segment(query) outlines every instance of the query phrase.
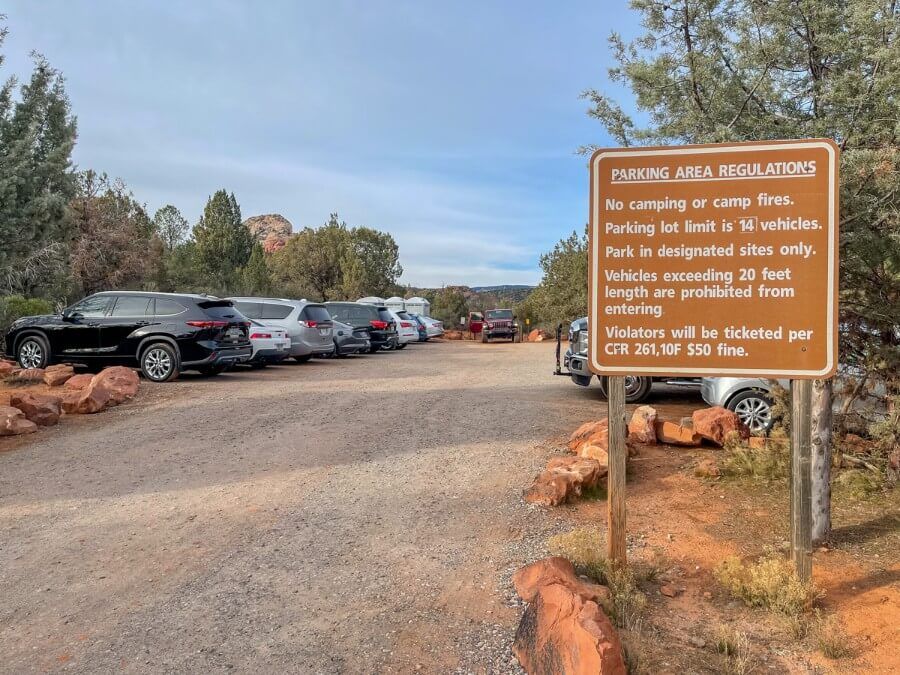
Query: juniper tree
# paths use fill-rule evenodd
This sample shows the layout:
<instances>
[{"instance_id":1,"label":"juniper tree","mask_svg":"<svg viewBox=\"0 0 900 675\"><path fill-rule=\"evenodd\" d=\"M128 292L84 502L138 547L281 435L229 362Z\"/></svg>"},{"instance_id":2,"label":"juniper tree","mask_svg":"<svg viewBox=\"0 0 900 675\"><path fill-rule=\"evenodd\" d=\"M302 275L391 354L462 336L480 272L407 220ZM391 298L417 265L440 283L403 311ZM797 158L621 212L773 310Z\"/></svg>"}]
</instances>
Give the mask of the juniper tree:
<instances>
[{"instance_id":1,"label":"juniper tree","mask_svg":"<svg viewBox=\"0 0 900 675\"><path fill-rule=\"evenodd\" d=\"M840 343L842 360L886 379L894 397L900 392L900 237L900 99L896 96L900 86L900 10L895 0L633 0L631 5L642 19L643 34L630 43L613 33L610 43L617 65L608 71L612 80L631 89L639 116L633 116L606 93L590 89L583 95L592 103L589 111L621 145L663 144L819 137L833 138L842 148L840 204ZM814 520L814 536L821 537L831 528L827 493L830 462L830 426L820 424L814 469L814 488L821 499ZM829 410L830 384L816 385L818 410Z\"/></svg>"},{"instance_id":2,"label":"juniper tree","mask_svg":"<svg viewBox=\"0 0 900 675\"><path fill-rule=\"evenodd\" d=\"M240 208L233 193L229 195L225 190L218 190L207 202L203 214L193 231L194 245L194 259L198 267L198 271L204 278L210 289L219 292L225 292L231 289L239 280L240 269L248 262L253 248L254 240L248 228L242 222Z\"/></svg>"}]
</instances>

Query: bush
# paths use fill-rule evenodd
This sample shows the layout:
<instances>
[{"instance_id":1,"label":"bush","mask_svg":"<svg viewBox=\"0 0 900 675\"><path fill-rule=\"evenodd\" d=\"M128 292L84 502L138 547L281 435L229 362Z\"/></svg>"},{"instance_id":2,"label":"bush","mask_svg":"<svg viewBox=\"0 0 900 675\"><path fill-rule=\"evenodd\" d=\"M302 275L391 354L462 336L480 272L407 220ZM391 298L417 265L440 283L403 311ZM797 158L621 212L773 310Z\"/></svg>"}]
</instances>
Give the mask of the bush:
<instances>
[{"instance_id":1,"label":"bush","mask_svg":"<svg viewBox=\"0 0 900 675\"><path fill-rule=\"evenodd\" d=\"M750 448L740 442L726 442L724 449L724 455L722 466L725 474L734 477L746 477L776 480L785 478L789 475L790 463L790 447L786 440L780 437L775 436L762 448Z\"/></svg>"},{"instance_id":2,"label":"bush","mask_svg":"<svg viewBox=\"0 0 900 675\"><path fill-rule=\"evenodd\" d=\"M820 594L813 584L800 582L788 561L777 554L771 552L762 556L754 563L745 564L735 557L728 558L715 569L715 576L719 583L751 607L762 607L786 616L796 616L809 609Z\"/></svg>"},{"instance_id":3,"label":"bush","mask_svg":"<svg viewBox=\"0 0 900 675\"><path fill-rule=\"evenodd\" d=\"M53 313L53 307L51 303L43 299L27 298L17 295L11 296L0 296L0 345L4 344L5 335L11 324L19 317Z\"/></svg>"}]
</instances>

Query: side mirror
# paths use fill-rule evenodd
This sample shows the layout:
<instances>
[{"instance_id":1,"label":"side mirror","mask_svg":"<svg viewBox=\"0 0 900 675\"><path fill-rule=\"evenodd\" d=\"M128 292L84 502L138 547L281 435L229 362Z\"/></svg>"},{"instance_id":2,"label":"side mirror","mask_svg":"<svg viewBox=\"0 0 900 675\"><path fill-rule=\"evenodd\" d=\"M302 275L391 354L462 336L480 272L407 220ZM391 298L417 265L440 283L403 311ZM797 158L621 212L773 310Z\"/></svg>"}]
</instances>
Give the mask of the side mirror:
<instances>
[{"instance_id":1,"label":"side mirror","mask_svg":"<svg viewBox=\"0 0 900 675\"><path fill-rule=\"evenodd\" d=\"M65 310L62 315L63 321L69 322L73 322L77 320L83 316L79 312L72 310Z\"/></svg>"}]
</instances>

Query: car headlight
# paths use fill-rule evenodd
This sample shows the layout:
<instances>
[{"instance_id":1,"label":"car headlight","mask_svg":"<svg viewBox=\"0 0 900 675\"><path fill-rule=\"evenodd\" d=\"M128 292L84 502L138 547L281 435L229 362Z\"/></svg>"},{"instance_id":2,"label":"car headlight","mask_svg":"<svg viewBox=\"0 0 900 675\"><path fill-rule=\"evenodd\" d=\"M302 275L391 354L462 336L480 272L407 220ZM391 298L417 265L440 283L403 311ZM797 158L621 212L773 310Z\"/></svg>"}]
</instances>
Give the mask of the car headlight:
<instances>
[{"instance_id":1,"label":"car headlight","mask_svg":"<svg viewBox=\"0 0 900 675\"><path fill-rule=\"evenodd\" d=\"M573 345L573 352L579 354L587 354L588 346L588 336L586 330L580 330L576 333Z\"/></svg>"}]
</instances>

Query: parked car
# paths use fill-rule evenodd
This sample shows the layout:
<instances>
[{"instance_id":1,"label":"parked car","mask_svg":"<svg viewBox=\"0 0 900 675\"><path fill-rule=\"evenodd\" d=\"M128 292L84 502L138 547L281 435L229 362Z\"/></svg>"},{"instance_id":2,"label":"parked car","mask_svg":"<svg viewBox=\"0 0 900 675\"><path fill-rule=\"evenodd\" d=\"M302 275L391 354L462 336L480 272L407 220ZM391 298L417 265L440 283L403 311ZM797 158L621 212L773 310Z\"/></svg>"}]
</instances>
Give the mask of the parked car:
<instances>
[{"instance_id":1,"label":"parked car","mask_svg":"<svg viewBox=\"0 0 900 675\"><path fill-rule=\"evenodd\" d=\"M420 315L420 317L426 326L427 334L429 338L434 337L440 337L444 332L443 323L430 317Z\"/></svg>"},{"instance_id":2,"label":"parked car","mask_svg":"<svg viewBox=\"0 0 900 675\"><path fill-rule=\"evenodd\" d=\"M25 368L42 368L56 362L78 363L94 367L114 365L139 366L146 379L158 382L174 379L183 370L197 370L207 375L217 375L233 364L248 361L253 353L248 331L249 321L229 301L205 295L118 291L98 293L85 298L56 315L24 317L14 322L5 337L6 353Z\"/></svg>"},{"instance_id":3,"label":"parked car","mask_svg":"<svg viewBox=\"0 0 900 675\"><path fill-rule=\"evenodd\" d=\"M595 375L588 368L588 327L587 316L571 322L568 333L569 346L563 358L562 368L560 365L561 331L558 332L557 343L557 362L555 374L562 375L568 374L574 383L580 386L589 387ZM696 389L700 388L701 378L656 377L640 376L625 376L626 403L635 403L645 400L651 393L652 385L656 382ZM607 394L607 377L596 376L603 396Z\"/></svg>"},{"instance_id":4,"label":"parked car","mask_svg":"<svg viewBox=\"0 0 900 675\"><path fill-rule=\"evenodd\" d=\"M290 342L285 329L272 325L267 325L255 320L250 321L249 335L253 352L248 364L260 368L273 363L277 363L285 359L288 355Z\"/></svg>"},{"instance_id":5,"label":"parked car","mask_svg":"<svg viewBox=\"0 0 900 675\"><path fill-rule=\"evenodd\" d=\"M487 343L496 338L508 339L515 342L518 332L518 326L512 309L493 309L484 311L484 320L481 331L481 339L483 343Z\"/></svg>"},{"instance_id":6,"label":"parked car","mask_svg":"<svg viewBox=\"0 0 900 675\"><path fill-rule=\"evenodd\" d=\"M333 324L334 342L335 346L334 355L338 357L367 352L371 350L371 343L368 329L364 328L355 328L349 324L333 320Z\"/></svg>"},{"instance_id":7,"label":"parked car","mask_svg":"<svg viewBox=\"0 0 900 675\"><path fill-rule=\"evenodd\" d=\"M404 349L409 343L418 341L418 330L414 321L405 311L398 312L393 310L388 310L392 317L396 326L398 335L398 342L397 349Z\"/></svg>"},{"instance_id":8,"label":"parked car","mask_svg":"<svg viewBox=\"0 0 900 675\"><path fill-rule=\"evenodd\" d=\"M717 405L735 412L741 420L753 434L763 434L773 427L772 408L773 403L771 393L773 386L772 380L766 380L756 377L704 377L699 393L709 405ZM790 380L777 380L778 384L786 389L790 389Z\"/></svg>"},{"instance_id":9,"label":"parked car","mask_svg":"<svg viewBox=\"0 0 900 675\"><path fill-rule=\"evenodd\" d=\"M411 313L409 315L416 323L418 334L418 339L420 342L424 342L428 340L428 336L427 327L421 316L417 314Z\"/></svg>"},{"instance_id":10,"label":"parked car","mask_svg":"<svg viewBox=\"0 0 900 675\"><path fill-rule=\"evenodd\" d=\"M234 297L229 299L233 301L238 310L248 318L259 321L264 324L284 328L290 341L288 356L301 363L308 361L314 356L330 354L334 349L332 319L330 314L322 303L315 303L304 300L295 300L280 298Z\"/></svg>"},{"instance_id":11,"label":"parked car","mask_svg":"<svg viewBox=\"0 0 900 675\"><path fill-rule=\"evenodd\" d=\"M368 331L370 339L370 354L382 349L394 349L398 342L397 332L393 325L393 319L388 313L387 308L369 304L350 302L325 302L325 306L333 319L350 325L355 329L363 328Z\"/></svg>"}]
</instances>

